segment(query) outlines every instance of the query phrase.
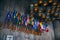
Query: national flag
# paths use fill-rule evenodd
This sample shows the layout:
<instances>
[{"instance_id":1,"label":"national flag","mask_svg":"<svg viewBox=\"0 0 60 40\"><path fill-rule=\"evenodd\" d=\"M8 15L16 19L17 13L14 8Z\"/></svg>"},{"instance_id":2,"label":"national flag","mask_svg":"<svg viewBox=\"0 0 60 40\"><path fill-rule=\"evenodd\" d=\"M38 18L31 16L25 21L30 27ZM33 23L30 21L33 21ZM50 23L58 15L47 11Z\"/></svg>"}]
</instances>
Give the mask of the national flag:
<instances>
[{"instance_id":1,"label":"national flag","mask_svg":"<svg viewBox=\"0 0 60 40\"><path fill-rule=\"evenodd\" d=\"M11 16L10 11L9 11L6 16L6 21L9 22L10 22L11 18Z\"/></svg>"}]
</instances>

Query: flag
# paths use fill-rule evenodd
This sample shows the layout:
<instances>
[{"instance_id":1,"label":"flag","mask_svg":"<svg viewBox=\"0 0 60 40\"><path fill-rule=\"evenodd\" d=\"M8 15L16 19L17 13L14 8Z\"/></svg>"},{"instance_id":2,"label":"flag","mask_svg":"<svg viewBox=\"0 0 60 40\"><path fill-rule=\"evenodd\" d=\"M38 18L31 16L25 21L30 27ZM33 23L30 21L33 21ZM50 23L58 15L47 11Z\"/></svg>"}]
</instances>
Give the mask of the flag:
<instances>
[{"instance_id":1,"label":"flag","mask_svg":"<svg viewBox=\"0 0 60 40\"><path fill-rule=\"evenodd\" d=\"M35 25L33 25L33 29L37 29L37 26Z\"/></svg>"},{"instance_id":2,"label":"flag","mask_svg":"<svg viewBox=\"0 0 60 40\"><path fill-rule=\"evenodd\" d=\"M32 21L32 25L34 25L34 21Z\"/></svg>"},{"instance_id":3,"label":"flag","mask_svg":"<svg viewBox=\"0 0 60 40\"><path fill-rule=\"evenodd\" d=\"M9 11L6 16L6 21L9 22L10 22L11 18L11 16L10 11Z\"/></svg>"},{"instance_id":4,"label":"flag","mask_svg":"<svg viewBox=\"0 0 60 40\"><path fill-rule=\"evenodd\" d=\"M16 17L16 13L17 13L14 9L13 16L14 20Z\"/></svg>"},{"instance_id":5,"label":"flag","mask_svg":"<svg viewBox=\"0 0 60 40\"><path fill-rule=\"evenodd\" d=\"M42 22L40 22L40 27L43 28Z\"/></svg>"},{"instance_id":6,"label":"flag","mask_svg":"<svg viewBox=\"0 0 60 40\"><path fill-rule=\"evenodd\" d=\"M25 21L25 26L27 26L27 23Z\"/></svg>"},{"instance_id":7,"label":"flag","mask_svg":"<svg viewBox=\"0 0 60 40\"><path fill-rule=\"evenodd\" d=\"M45 30L47 32L49 32L49 30L47 26Z\"/></svg>"}]
</instances>

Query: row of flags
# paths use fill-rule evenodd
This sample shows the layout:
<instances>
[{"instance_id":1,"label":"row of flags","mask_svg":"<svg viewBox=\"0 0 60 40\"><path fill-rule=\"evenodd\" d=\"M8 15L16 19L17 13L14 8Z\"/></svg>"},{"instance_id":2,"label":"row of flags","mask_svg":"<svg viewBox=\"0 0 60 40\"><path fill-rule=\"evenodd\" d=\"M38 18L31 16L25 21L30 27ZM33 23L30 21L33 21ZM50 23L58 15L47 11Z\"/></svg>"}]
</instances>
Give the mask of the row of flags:
<instances>
[{"instance_id":1,"label":"row of flags","mask_svg":"<svg viewBox=\"0 0 60 40\"><path fill-rule=\"evenodd\" d=\"M15 11L11 14L10 11L9 11L6 16L6 22L9 22L7 23L11 22L16 25L22 25L23 26L24 24L27 29L29 27L30 29L30 25L32 25L31 28L32 30L36 30L44 32L44 31L48 32L48 24L44 22L40 22L37 20L33 18L35 17L31 17L31 19L29 15L22 15L19 13ZM47 29L47 30L46 31L46 29Z\"/></svg>"}]
</instances>

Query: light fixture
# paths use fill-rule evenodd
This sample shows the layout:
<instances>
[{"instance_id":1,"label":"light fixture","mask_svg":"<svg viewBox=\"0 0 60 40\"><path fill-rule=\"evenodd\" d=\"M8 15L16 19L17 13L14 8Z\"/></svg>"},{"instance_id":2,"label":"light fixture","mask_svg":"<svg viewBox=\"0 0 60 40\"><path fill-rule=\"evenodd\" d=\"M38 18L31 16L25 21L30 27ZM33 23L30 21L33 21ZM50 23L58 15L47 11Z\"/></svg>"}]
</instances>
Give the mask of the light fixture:
<instances>
[{"instance_id":1,"label":"light fixture","mask_svg":"<svg viewBox=\"0 0 60 40\"><path fill-rule=\"evenodd\" d=\"M58 16L58 13L55 13L55 16Z\"/></svg>"},{"instance_id":2,"label":"light fixture","mask_svg":"<svg viewBox=\"0 0 60 40\"><path fill-rule=\"evenodd\" d=\"M57 7L60 7L60 4L58 4Z\"/></svg>"},{"instance_id":3,"label":"light fixture","mask_svg":"<svg viewBox=\"0 0 60 40\"><path fill-rule=\"evenodd\" d=\"M52 3L53 0L49 0L49 3Z\"/></svg>"},{"instance_id":4,"label":"light fixture","mask_svg":"<svg viewBox=\"0 0 60 40\"><path fill-rule=\"evenodd\" d=\"M46 2L42 4L44 5L42 6L47 6L47 2Z\"/></svg>"},{"instance_id":5,"label":"light fixture","mask_svg":"<svg viewBox=\"0 0 60 40\"><path fill-rule=\"evenodd\" d=\"M34 6L38 6L37 2L36 4L35 2Z\"/></svg>"},{"instance_id":6,"label":"light fixture","mask_svg":"<svg viewBox=\"0 0 60 40\"><path fill-rule=\"evenodd\" d=\"M39 10L39 13L43 12L41 11L43 10Z\"/></svg>"},{"instance_id":7,"label":"light fixture","mask_svg":"<svg viewBox=\"0 0 60 40\"><path fill-rule=\"evenodd\" d=\"M41 0L39 0L39 4L43 3L43 1Z\"/></svg>"},{"instance_id":8,"label":"light fixture","mask_svg":"<svg viewBox=\"0 0 60 40\"><path fill-rule=\"evenodd\" d=\"M36 6L34 9L35 13L38 9Z\"/></svg>"},{"instance_id":9,"label":"light fixture","mask_svg":"<svg viewBox=\"0 0 60 40\"><path fill-rule=\"evenodd\" d=\"M41 17L42 15L42 13L37 14Z\"/></svg>"},{"instance_id":10,"label":"light fixture","mask_svg":"<svg viewBox=\"0 0 60 40\"><path fill-rule=\"evenodd\" d=\"M53 1L53 5L56 5L58 3L54 2Z\"/></svg>"}]
</instances>

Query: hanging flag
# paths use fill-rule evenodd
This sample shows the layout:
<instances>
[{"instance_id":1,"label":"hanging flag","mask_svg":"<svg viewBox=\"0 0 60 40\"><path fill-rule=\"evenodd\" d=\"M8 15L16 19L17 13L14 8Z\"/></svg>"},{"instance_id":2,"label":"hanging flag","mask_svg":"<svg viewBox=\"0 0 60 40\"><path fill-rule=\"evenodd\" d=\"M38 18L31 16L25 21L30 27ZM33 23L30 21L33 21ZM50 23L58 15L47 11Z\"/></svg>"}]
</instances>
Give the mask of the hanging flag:
<instances>
[{"instance_id":1,"label":"hanging flag","mask_svg":"<svg viewBox=\"0 0 60 40\"><path fill-rule=\"evenodd\" d=\"M17 15L16 17L17 11L15 9L12 16L14 17L12 19L14 24L17 24L18 22Z\"/></svg>"},{"instance_id":2,"label":"hanging flag","mask_svg":"<svg viewBox=\"0 0 60 40\"><path fill-rule=\"evenodd\" d=\"M30 22L29 15L27 15L27 22L29 25Z\"/></svg>"},{"instance_id":3,"label":"hanging flag","mask_svg":"<svg viewBox=\"0 0 60 40\"><path fill-rule=\"evenodd\" d=\"M23 14L21 17L22 24L25 24L25 16Z\"/></svg>"},{"instance_id":4,"label":"hanging flag","mask_svg":"<svg viewBox=\"0 0 60 40\"><path fill-rule=\"evenodd\" d=\"M32 21L32 25L34 25L34 21Z\"/></svg>"},{"instance_id":5,"label":"hanging flag","mask_svg":"<svg viewBox=\"0 0 60 40\"><path fill-rule=\"evenodd\" d=\"M29 23L29 19L27 17L27 23Z\"/></svg>"},{"instance_id":6,"label":"hanging flag","mask_svg":"<svg viewBox=\"0 0 60 40\"><path fill-rule=\"evenodd\" d=\"M43 27L43 30L45 30L46 26L45 27L45 22L42 23Z\"/></svg>"},{"instance_id":7,"label":"hanging flag","mask_svg":"<svg viewBox=\"0 0 60 40\"><path fill-rule=\"evenodd\" d=\"M33 18L30 19L30 24L33 25Z\"/></svg>"},{"instance_id":8,"label":"hanging flag","mask_svg":"<svg viewBox=\"0 0 60 40\"><path fill-rule=\"evenodd\" d=\"M37 26L35 25L33 25L33 29L37 29Z\"/></svg>"},{"instance_id":9,"label":"hanging flag","mask_svg":"<svg viewBox=\"0 0 60 40\"><path fill-rule=\"evenodd\" d=\"M40 22L40 25L42 29L42 22Z\"/></svg>"},{"instance_id":10,"label":"hanging flag","mask_svg":"<svg viewBox=\"0 0 60 40\"><path fill-rule=\"evenodd\" d=\"M37 21L37 26L39 26L39 21Z\"/></svg>"},{"instance_id":11,"label":"hanging flag","mask_svg":"<svg viewBox=\"0 0 60 40\"><path fill-rule=\"evenodd\" d=\"M13 16L14 20L16 17L16 13L17 13L14 9Z\"/></svg>"},{"instance_id":12,"label":"hanging flag","mask_svg":"<svg viewBox=\"0 0 60 40\"><path fill-rule=\"evenodd\" d=\"M18 13L14 10L13 14L13 18L12 19L14 24L17 24L18 22L17 16L15 15Z\"/></svg>"},{"instance_id":13,"label":"hanging flag","mask_svg":"<svg viewBox=\"0 0 60 40\"><path fill-rule=\"evenodd\" d=\"M41 28L39 24L37 27L40 32L40 30Z\"/></svg>"},{"instance_id":14,"label":"hanging flag","mask_svg":"<svg viewBox=\"0 0 60 40\"><path fill-rule=\"evenodd\" d=\"M9 22L10 22L11 18L11 16L10 11L9 11L6 16L6 21Z\"/></svg>"},{"instance_id":15,"label":"hanging flag","mask_svg":"<svg viewBox=\"0 0 60 40\"><path fill-rule=\"evenodd\" d=\"M32 22L30 18L30 23L28 23L32 25Z\"/></svg>"},{"instance_id":16,"label":"hanging flag","mask_svg":"<svg viewBox=\"0 0 60 40\"><path fill-rule=\"evenodd\" d=\"M18 24L18 19L16 17L13 22L14 24Z\"/></svg>"},{"instance_id":17,"label":"hanging flag","mask_svg":"<svg viewBox=\"0 0 60 40\"><path fill-rule=\"evenodd\" d=\"M48 26L45 30L47 32L49 32Z\"/></svg>"},{"instance_id":18,"label":"hanging flag","mask_svg":"<svg viewBox=\"0 0 60 40\"><path fill-rule=\"evenodd\" d=\"M27 28L28 24L27 21L25 21L25 25Z\"/></svg>"},{"instance_id":19,"label":"hanging flag","mask_svg":"<svg viewBox=\"0 0 60 40\"><path fill-rule=\"evenodd\" d=\"M37 21L35 19L34 24L37 25Z\"/></svg>"},{"instance_id":20,"label":"hanging flag","mask_svg":"<svg viewBox=\"0 0 60 40\"><path fill-rule=\"evenodd\" d=\"M22 19L22 23L23 25L23 21Z\"/></svg>"},{"instance_id":21,"label":"hanging flag","mask_svg":"<svg viewBox=\"0 0 60 40\"><path fill-rule=\"evenodd\" d=\"M40 22L40 26L42 26L42 22Z\"/></svg>"},{"instance_id":22,"label":"hanging flag","mask_svg":"<svg viewBox=\"0 0 60 40\"><path fill-rule=\"evenodd\" d=\"M43 31L41 32L44 32L44 28L45 30L43 23L44 22L40 22L41 29L39 29Z\"/></svg>"},{"instance_id":23,"label":"hanging flag","mask_svg":"<svg viewBox=\"0 0 60 40\"><path fill-rule=\"evenodd\" d=\"M34 22L33 29L37 29L37 21L35 19Z\"/></svg>"},{"instance_id":24,"label":"hanging flag","mask_svg":"<svg viewBox=\"0 0 60 40\"><path fill-rule=\"evenodd\" d=\"M19 22L20 19L21 20L20 16L20 12L19 14L17 11L16 16Z\"/></svg>"},{"instance_id":25,"label":"hanging flag","mask_svg":"<svg viewBox=\"0 0 60 40\"><path fill-rule=\"evenodd\" d=\"M43 24L42 23L41 29L44 30Z\"/></svg>"}]
</instances>

